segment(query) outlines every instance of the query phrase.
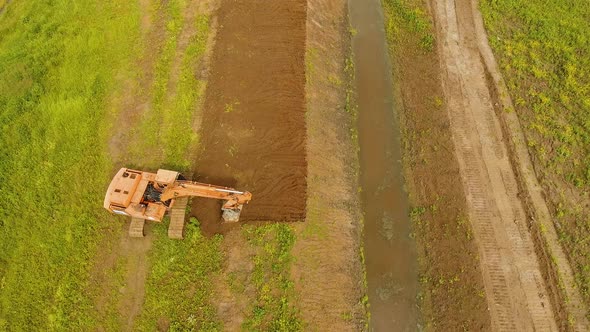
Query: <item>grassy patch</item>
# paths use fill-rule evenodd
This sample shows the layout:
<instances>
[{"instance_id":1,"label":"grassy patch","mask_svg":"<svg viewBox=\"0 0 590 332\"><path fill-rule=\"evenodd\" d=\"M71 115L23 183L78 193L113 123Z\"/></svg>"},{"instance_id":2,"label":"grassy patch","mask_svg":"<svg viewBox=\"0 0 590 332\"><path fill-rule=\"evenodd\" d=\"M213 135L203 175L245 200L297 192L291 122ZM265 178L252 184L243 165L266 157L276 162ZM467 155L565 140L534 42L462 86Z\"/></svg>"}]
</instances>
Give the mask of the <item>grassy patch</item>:
<instances>
[{"instance_id":1,"label":"grassy patch","mask_svg":"<svg viewBox=\"0 0 590 332\"><path fill-rule=\"evenodd\" d=\"M151 107L143 113L143 117L136 129L141 143L130 148L137 160L146 155L145 151L160 152L157 154L152 153L151 159L145 161L146 167L159 168L162 159L161 130L164 116L169 104L167 97L171 69L176 51L178 39L183 27L182 11L187 7L185 2L177 0L173 0L165 3L161 2L156 2L156 7L152 10L157 13L161 13L165 18L165 41L159 52L155 66L153 83L150 91L148 91L151 97ZM145 56L153 56L151 53Z\"/></svg>"},{"instance_id":2,"label":"grassy patch","mask_svg":"<svg viewBox=\"0 0 590 332\"><path fill-rule=\"evenodd\" d=\"M96 315L88 294L90 263L97 249L96 245L109 218L101 206L105 188L110 180L112 166L106 153L107 130L109 126L105 100L116 87L115 72L128 64L139 32L139 10L135 2L121 1L86 1L74 4L66 0L47 1L13 1L0 16L0 146L0 287L0 329L29 330L91 330L96 322Z\"/></svg>"},{"instance_id":3,"label":"grassy patch","mask_svg":"<svg viewBox=\"0 0 590 332\"><path fill-rule=\"evenodd\" d=\"M195 145L198 141L198 136L193 129L193 122L195 115L195 110L199 104L204 92L205 82L197 78L196 74L202 58L205 52L209 31L209 18L205 15L197 15L194 21L185 21L182 13L187 10L185 1L173 0L159 6L165 7L157 9L166 16L165 29L165 41L160 51L155 65L154 78L150 93L152 97L150 107L145 113L137 129L138 137L142 143L133 149L133 153L140 159L145 155L145 151L157 151L159 155L154 156L144 162L145 166L155 168L161 167L163 162L170 168L186 172L190 167L190 150L194 150ZM195 32L178 60L177 58L179 37L184 28ZM173 73L174 61L180 61L178 73ZM172 75L178 75L177 83L171 84Z\"/></svg>"},{"instance_id":4,"label":"grassy patch","mask_svg":"<svg viewBox=\"0 0 590 332\"><path fill-rule=\"evenodd\" d=\"M201 234L198 221L192 217L187 227L184 241L170 240L167 236L167 222L154 228L155 241L149 259L151 265L146 287L146 295L142 313L135 325L140 331L154 331L159 326L168 326L172 330L179 331L202 330L210 331L222 329L222 324L217 317L216 308L209 302L213 292L212 275L220 271L223 255L221 248L222 236L216 236L210 239L206 238Z\"/></svg>"},{"instance_id":5,"label":"grassy patch","mask_svg":"<svg viewBox=\"0 0 590 332\"><path fill-rule=\"evenodd\" d=\"M295 241L294 231L287 225L278 223L263 226L243 228L244 234L250 244L258 248L259 252L254 258L254 269L252 273L252 281L256 288L256 297L253 302L253 306L241 328L250 331L298 331L303 329L302 323L295 305L295 299L294 285L290 277L290 270L292 259L291 250Z\"/></svg>"},{"instance_id":6,"label":"grassy patch","mask_svg":"<svg viewBox=\"0 0 590 332\"><path fill-rule=\"evenodd\" d=\"M187 169L191 162L186 158L190 155L186 153L198 143L198 138L197 134L193 132L193 120L195 116L195 110L203 95L205 86L205 82L196 78L197 68L205 52L206 48L207 38L209 34L209 18L204 15L198 15L194 22L189 22L195 25L196 33L191 39L187 48L183 56L179 80L175 95L168 102L164 115L162 127L162 140L166 162L181 170Z\"/></svg>"},{"instance_id":7,"label":"grassy patch","mask_svg":"<svg viewBox=\"0 0 590 332\"><path fill-rule=\"evenodd\" d=\"M556 192L553 188L566 188L587 200L590 189L590 24L590 8L584 0L571 0L550 2L538 0L487 0L480 3L491 45L497 58L515 106L515 110L524 127L528 145L533 156L542 182L549 188L561 241L565 246L575 271L576 277L586 301L590 303L590 222L587 208L572 203L572 197L564 191Z\"/></svg>"},{"instance_id":8,"label":"grassy patch","mask_svg":"<svg viewBox=\"0 0 590 332\"><path fill-rule=\"evenodd\" d=\"M546 3L540 0L527 1L519 0L498 0L496 1L482 1L481 6L490 36L490 43L499 58L499 62L514 100L519 117L525 120L529 145L549 172L557 173L561 177L579 188L590 189L590 26L588 22L590 15L590 9L584 0L572 0Z\"/></svg>"},{"instance_id":9,"label":"grassy patch","mask_svg":"<svg viewBox=\"0 0 590 332\"><path fill-rule=\"evenodd\" d=\"M419 41L420 48L426 52L432 51L434 44L434 38L431 21L425 12L421 3L413 0L383 0L384 9L392 15L387 15L386 24L385 22L389 37L394 39L395 42L410 38L417 38Z\"/></svg>"}]
</instances>

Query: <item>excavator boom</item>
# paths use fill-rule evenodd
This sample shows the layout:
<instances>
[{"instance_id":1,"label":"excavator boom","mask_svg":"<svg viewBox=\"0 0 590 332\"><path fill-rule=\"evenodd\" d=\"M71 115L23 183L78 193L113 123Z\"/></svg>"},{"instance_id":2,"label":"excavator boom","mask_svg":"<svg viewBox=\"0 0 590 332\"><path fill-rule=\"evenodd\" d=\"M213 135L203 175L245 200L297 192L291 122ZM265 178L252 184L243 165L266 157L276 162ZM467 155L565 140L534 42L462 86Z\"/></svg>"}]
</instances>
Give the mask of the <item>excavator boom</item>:
<instances>
[{"instance_id":1,"label":"excavator boom","mask_svg":"<svg viewBox=\"0 0 590 332\"><path fill-rule=\"evenodd\" d=\"M173 187L167 187L163 192L160 199L163 201L179 197L188 197L193 196L227 200L231 200L235 199L238 204L245 204L250 200L252 195L248 192L242 192L231 188L211 185L202 183L187 181L177 181Z\"/></svg>"}]
</instances>

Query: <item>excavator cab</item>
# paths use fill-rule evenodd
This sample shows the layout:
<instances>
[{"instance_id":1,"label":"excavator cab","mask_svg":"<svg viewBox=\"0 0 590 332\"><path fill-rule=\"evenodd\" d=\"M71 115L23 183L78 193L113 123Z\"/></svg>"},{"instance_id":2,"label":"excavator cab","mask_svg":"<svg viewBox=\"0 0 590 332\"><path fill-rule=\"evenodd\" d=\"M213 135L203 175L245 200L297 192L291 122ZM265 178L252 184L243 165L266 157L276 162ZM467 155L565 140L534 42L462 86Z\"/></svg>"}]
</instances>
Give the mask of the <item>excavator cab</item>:
<instances>
[{"instance_id":1,"label":"excavator cab","mask_svg":"<svg viewBox=\"0 0 590 332\"><path fill-rule=\"evenodd\" d=\"M188 181L178 172L160 169L156 173L144 172L126 168L121 168L110 183L104 201L104 208L115 214L128 216L132 218L129 233L131 237L144 237L144 224L146 220L161 222L167 212L170 216L170 223L168 234L170 238L182 239L187 205L190 197L204 197L225 200L222 209L224 222L238 222L244 204L248 203L252 197L251 193L238 191L232 188Z\"/></svg>"}]
</instances>

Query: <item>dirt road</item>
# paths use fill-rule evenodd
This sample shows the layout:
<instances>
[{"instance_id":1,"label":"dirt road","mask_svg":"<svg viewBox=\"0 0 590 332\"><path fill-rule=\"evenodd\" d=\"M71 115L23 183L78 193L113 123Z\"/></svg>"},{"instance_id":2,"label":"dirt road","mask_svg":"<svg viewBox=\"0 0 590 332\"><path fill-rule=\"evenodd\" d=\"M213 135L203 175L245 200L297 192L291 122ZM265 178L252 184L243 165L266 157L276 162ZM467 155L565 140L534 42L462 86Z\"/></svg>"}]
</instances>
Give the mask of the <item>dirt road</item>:
<instances>
[{"instance_id":1,"label":"dirt road","mask_svg":"<svg viewBox=\"0 0 590 332\"><path fill-rule=\"evenodd\" d=\"M468 203L469 218L472 223L479 251L493 329L505 331L557 331L557 324L532 238L528 228L525 211L520 199L515 174L511 165L500 122L495 113L492 96L486 81L485 69L480 57L473 17L471 0L445 0L432 2L439 43L443 84L459 164Z\"/></svg>"}]
</instances>

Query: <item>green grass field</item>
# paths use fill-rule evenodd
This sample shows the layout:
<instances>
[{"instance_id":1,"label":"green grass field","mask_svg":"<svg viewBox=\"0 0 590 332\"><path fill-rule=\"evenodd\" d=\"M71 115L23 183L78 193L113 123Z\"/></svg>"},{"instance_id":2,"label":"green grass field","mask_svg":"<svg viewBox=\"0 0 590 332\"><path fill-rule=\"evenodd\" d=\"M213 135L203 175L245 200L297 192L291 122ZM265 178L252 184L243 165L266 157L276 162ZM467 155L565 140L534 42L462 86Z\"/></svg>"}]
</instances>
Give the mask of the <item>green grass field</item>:
<instances>
[{"instance_id":1,"label":"green grass field","mask_svg":"<svg viewBox=\"0 0 590 332\"><path fill-rule=\"evenodd\" d=\"M116 87L115 73L128 67L138 33L138 9L135 2L121 1L87 1L74 4L70 1L40 1L12 1L0 17L0 174L0 329L23 330L89 330L97 322L93 306L87 294L92 287L89 280L92 258L98 249L104 227L113 227L106 224L107 216L101 207L105 187L110 180L112 165L105 152L110 119L106 99Z\"/></svg>"},{"instance_id":2,"label":"green grass field","mask_svg":"<svg viewBox=\"0 0 590 332\"><path fill-rule=\"evenodd\" d=\"M130 147L128 152L138 160L134 166L145 168L169 167L184 171L191 169L198 138L192 124L203 98L205 83L196 74L207 46L210 18L200 14L187 23L183 14L188 3L182 0L152 1L150 11L164 20L164 40L153 54L144 54L146 41L142 39L140 11L137 2L117 0L84 2L32 0L24 2L12 1L0 15L0 190L3 197L0 201L0 330L121 330L126 322L119 309L129 258L116 254L115 262L104 271L106 280L98 284L92 275L102 254L116 251L121 234L120 219L111 217L102 207L104 191L111 179L115 166L108 153L108 145L119 111L116 99L125 94L125 80L135 80L142 75L137 63L144 56L154 57L154 78L148 95L152 106L132 130L134 139L142 140L147 148L160 152L152 157ZM166 224L153 226L154 241L149 253L145 300L133 328L150 332L163 322L175 330L223 330L223 323L215 308L214 278L228 279L221 274L225 254L221 248L223 236L203 237L195 219L189 223L185 241L167 239ZM259 228L246 228L241 234L260 253L254 258L256 298L251 300L243 328L247 330L266 329L286 330L301 329L289 274L294 234L289 225L271 225ZM179 37L187 25L194 33L178 58ZM169 85L176 60L178 77L174 89ZM96 300L104 299L98 310Z\"/></svg>"},{"instance_id":3,"label":"green grass field","mask_svg":"<svg viewBox=\"0 0 590 332\"><path fill-rule=\"evenodd\" d=\"M243 234L249 243L258 249L258 253L254 259L254 269L252 273L252 280L256 290L256 296L243 324L242 329L246 331L302 331L303 323L300 318L298 310L295 304L296 298L293 282L290 275L290 269L293 258L291 251L295 241L294 232L290 226L283 224L270 224L265 226L251 227L243 227Z\"/></svg>"},{"instance_id":4,"label":"green grass field","mask_svg":"<svg viewBox=\"0 0 590 332\"><path fill-rule=\"evenodd\" d=\"M587 200L590 187L590 23L590 8L587 1L581 0L547 1L537 0L485 0L480 3L491 45L497 58L515 105L516 111L524 127L530 150L540 166L536 171L541 174L541 180L547 187L554 188L556 180L568 184L573 192ZM576 206L566 195L570 195L569 191L556 193L562 198L554 202L561 240L568 252L579 284L588 303L590 303L590 219L584 211L588 211L584 206Z\"/></svg>"}]
</instances>

